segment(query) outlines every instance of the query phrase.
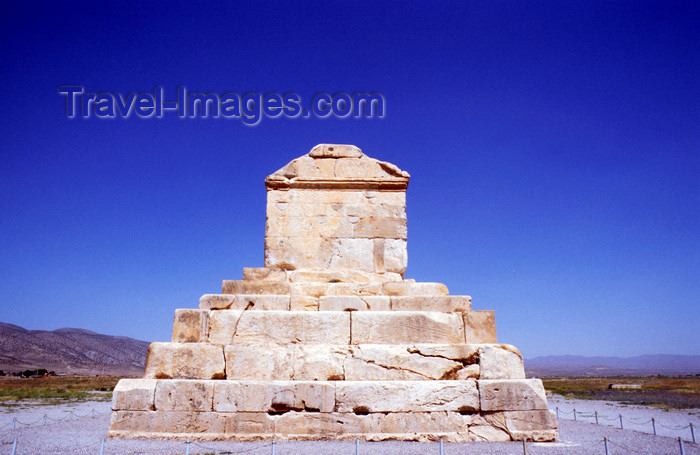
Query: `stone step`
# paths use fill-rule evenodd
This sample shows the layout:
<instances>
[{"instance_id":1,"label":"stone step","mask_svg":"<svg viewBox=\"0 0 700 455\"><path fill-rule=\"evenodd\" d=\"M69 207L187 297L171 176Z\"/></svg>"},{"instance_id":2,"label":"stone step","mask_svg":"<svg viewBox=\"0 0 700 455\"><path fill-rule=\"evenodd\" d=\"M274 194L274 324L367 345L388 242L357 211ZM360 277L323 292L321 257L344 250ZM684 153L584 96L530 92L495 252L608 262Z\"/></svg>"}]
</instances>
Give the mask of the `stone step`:
<instances>
[{"instance_id":1,"label":"stone step","mask_svg":"<svg viewBox=\"0 0 700 455\"><path fill-rule=\"evenodd\" d=\"M433 434L433 438L446 437L456 440L498 440L519 439L525 436L532 440L553 440L556 436L556 418L547 408L540 380L480 381L369 381L360 382L330 381L218 381L122 379L114 389L112 406L114 411L109 436L134 437L154 433L161 437L202 437L201 430L208 429L204 439L231 439L241 437L248 439L306 439L327 438L331 435L364 439L416 439L415 434ZM498 411L481 413L480 409L493 403L493 391L497 388L510 394L510 401Z\"/></svg>"},{"instance_id":2,"label":"stone step","mask_svg":"<svg viewBox=\"0 0 700 455\"><path fill-rule=\"evenodd\" d=\"M417 282L410 280L395 282L376 282L358 283L336 282L293 282L283 281L223 280L222 294L268 294L320 297L326 295L342 296L347 295L364 296L377 295L400 296L445 296L449 294L447 287L442 283L424 282Z\"/></svg>"},{"instance_id":3,"label":"stone step","mask_svg":"<svg viewBox=\"0 0 700 455\"><path fill-rule=\"evenodd\" d=\"M432 296L341 296L325 295L320 297L267 294L204 294L199 301L199 308L216 310L223 309L242 310L246 309L265 310L295 310L348 311L383 310L461 312L471 311L471 296L442 295Z\"/></svg>"},{"instance_id":4,"label":"stone step","mask_svg":"<svg viewBox=\"0 0 700 455\"><path fill-rule=\"evenodd\" d=\"M470 345L424 344L383 345L377 344L343 345L296 344L263 346L251 345L229 345L223 346L204 343L163 343L157 342L150 345L145 372L145 378L202 379L225 378L231 380L390 380L459 380L471 378L492 379L520 379L525 377L521 353L514 347L509 345L488 344Z\"/></svg>"}]
</instances>

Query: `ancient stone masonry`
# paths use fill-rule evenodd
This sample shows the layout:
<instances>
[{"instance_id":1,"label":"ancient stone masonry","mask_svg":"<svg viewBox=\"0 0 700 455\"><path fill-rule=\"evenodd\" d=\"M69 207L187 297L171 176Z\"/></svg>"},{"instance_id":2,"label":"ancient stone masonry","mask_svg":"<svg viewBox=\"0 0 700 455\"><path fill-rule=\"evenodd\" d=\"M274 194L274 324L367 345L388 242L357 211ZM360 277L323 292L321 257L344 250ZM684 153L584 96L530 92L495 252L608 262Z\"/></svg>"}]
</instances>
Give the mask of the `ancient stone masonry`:
<instances>
[{"instance_id":1,"label":"ancient stone masonry","mask_svg":"<svg viewBox=\"0 0 700 455\"><path fill-rule=\"evenodd\" d=\"M267 439L380 439L465 441L476 440L556 440L556 418L549 410L541 380L525 378L521 353L514 346L497 343L493 311L471 310L471 297L449 295L446 285L403 279L407 264L406 192L409 175L392 164L370 158L354 146L321 144L267 178L267 214L264 268L244 268L242 280L224 281L222 293L202 295L198 309L176 309L172 342L150 345L144 379L121 379L114 391L110 437L184 438L254 440Z\"/></svg>"}]
</instances>

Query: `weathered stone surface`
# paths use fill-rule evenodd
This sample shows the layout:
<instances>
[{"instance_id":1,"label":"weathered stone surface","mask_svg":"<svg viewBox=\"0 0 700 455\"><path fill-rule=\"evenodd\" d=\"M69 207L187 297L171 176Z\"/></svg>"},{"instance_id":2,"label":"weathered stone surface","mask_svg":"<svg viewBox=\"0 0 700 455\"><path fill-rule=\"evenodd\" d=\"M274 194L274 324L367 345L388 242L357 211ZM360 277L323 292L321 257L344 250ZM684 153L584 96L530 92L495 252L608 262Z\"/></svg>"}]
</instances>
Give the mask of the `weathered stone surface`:
<instances>
[{"instance_id":1,"label":"weathered stone surface","mask_svg":"<svg viewBox=\"0 0 700 455\"><path fill-rule=\"evenodd\" d=\"M461 362L465 364L473 364L478 362L479 358L479 345L474 345L456 344L452 345L438 344L416 344L408 347L409 352L415 352L427 357L440 357Z\"/></svg>"},{"instance_id":2,"label":"weathered stone surface","mask_svg":"<svg viewBox=\"0 0 700 455\"><path fill-rule=\"evenodd\" d=\"M361 311L349 313L352 319L352 344L394 344L427 343L453 344L464 343L464 328L461 315L455 313L423 312L373 311L369 312Z\"/></svg>"},{"instance_id":3,"label":"weathered stone surface","mask_svg":"<svg viewBox=\"0 0 700 455\"><path fill-rule=\"evenodd\" d=\"M295 295L291 297L290 308L291 311L319 311L319 298L310 296L299 296Z\"/></svg>"},{"instance_id":4,"label":"weathered stone surface","mask_svg":"<svg viewBox=\"0 0 700 455\"><path fill-rule=\"evenodd\" d=\"M393 345L359 345L353 347L351 355L344 362L345 380L353 381L364 380L404 380L453 379L457 372L464 367L462 363L440 357L429 357L416 353L411 353L407 346Z\"/></svg>"},{"instance_id":5,"label":"weathered stone surface","mask_svg":"<svg viewBox=\"0 0 700 455\"><path fill-rule=\"evenodd\" d=\"M149 347L146 363L144 378L151 378L162 379L166 378L185 379L220 379L225 377L225 368L223 350L221 346L204 343L173 343L153 342Z\"/></svg>"},{"instance_id":6,"label":"weathered stone surface","mask_svg":"<svg viewBox=\"0 0 700 455\"><path fill-rule=\"evenodd\" d=\"M251 310L245 311L221 310L212 312L210 319L209 342L219 344L229 344L233 343L249 345L258 345L299 343L314 344L349 344L350 334L350 327L349 314L345 312L283 311L261 311Z\"/></svg>"},{"instance_id":7,"label":"weathered stone surface","mask_svg":"<svg viewBox=\"0 0 700 455\"><path fill-rule=\"evenodd\" d=\"M322 311L361 311L365 310L384 311L390 310L390 298L386 296L321 296L318 309Z\"/></svg>"},{"instance_id":8,"label":"weathered stone surface","mask_svg":"<svg viewBox=\"0 0 700 455\"><path fill-rule=\"evenodd\" d=\"M495 442L500 441L510 441L511 439L509 434L505 430L488 425L470 425L469 428L469 432L473 439L477 441L491 441Z\"/></svg>"},{"instance_id":9,"label":"weathered stone surface","mask_svg":"<svg viewBox=\"0 0 700 455\"><path fill-rule=\"evenodd\" d=\"M479 345L480 369L480 379L525 379L525 374L522 356L519 350L511 345L503 344L497 345L489 344Z\"/></svg>"},{"instance_id":10,"label":"weathered stone surface","mask_svg":"<svg viewBox=\"0 0 700 455\"><path fill-rule=\"evenodd\" d=\"M181 342L194 343L206 341L208 334L208 330L209 312L205 310L187 309L176 309L175 312L172 337L172 342Z\"/></svg>"},{"instance_id":11,"label":"weathered stone surface","mask_svg":"<svg viewBox=\"0 0 700 455\"><path fill-rule=\"evenodd\" d=\"M155 409L161 411L213 411L213 396L214 384L223 382L225 381L202 380L189 380L176 379L172 380L159 380L156 386L155 397Z\"/></svg>"},{"instance_id":12,"label":"weathered stone surface","mask_svg":"<svg viewBox=\"0 0 700 455\"><path fill-rule=\"evenodd\" d=\"M396 282L402 281L401 275L394 273L372 273L349 269L341 270L303 269L287 271L288 280L293 283L308 283L312 282L319 283L373 283Z\"/></svg>"},{"instance_id":13,"label":"weathered stone surface","mask_svg":"<svg viewBox=\"0 0 700 455\"><path fill-rule=\"evenodd\" d=\"M227 380L214 383L213 409L219 412L234 412L238 411L283 413L290 411L333 412L335 405L335 383L315 381L235 381Z\"/></svg>"},{"instance_id":14,"label":"weathered stone surface","mask_svg":"<svg viewBox=\"0 0 700 455\"><path fill-rule=\"evenodd\" d=\"M493 380L479 379L478 384L481 407L482 411L497 411L510 410L519 411L538 410L547 409L547 404L545 392L540 379L513 379Z\"/></svg>"},{"instance_id":15,"label":"weathered stone surface","mask_svg":"<svg viewBox=\"0 0 700 455\"><path fill-rule=\"evenodd\" d=\"M270 295L248 294L205 294L200 299L199 303L200 309L207 309L218 310L223 309L242 310L246 309L267 310L290 310L290 295Z\"/></svg>"},{"instance_id":16,"label":"weathered stone surface","mask_svg":"<svg viewBox=\"0 0 700 455\"><path fill-rule=\"evenodd\" d=\"M471 344L482 343L497 343L497 338L495 322L495 316L493 310L480 310L476 311L472 310L463 314L466 333L466 342Z\"/></svg>"},{"instance_id":17,"label":"weathered stone surface","mask_svg":"<svg viewBox=\"0 0 700 455\"><path fill-rule=\"evenodd\" d=\"M272 268L259 268L243 267L243 281L285 281L287 278L285 270Z\"/></svg>"},{"instance_id":18,"label":"weathered stone surface","mask_svg":"<svg viewBox=\"0 0 700 455\"><path fill-rule=\"evenodd\" d=\"M362 155L362 151L357 147L352 145L336 144L318 144L309 151L309 156L313 158L360 158Z\"/></svg>"},{"instance_id":19,"label":"weathered stone surface","mask_svg":"<svg viewBox=\"0 0 700 455\"><path fill-rule=\"evenodd\" d=\"M186 437L210 440L225 438L225 415L212 412L158 411L117 411L112 414L108 436L113 437L138 438L181 438Z\"/></svg>"},{"instance_id":20,"label":"weathered stone surface","mask_svg":"<svg viewBox=\"0 0 700 455\"><path fill-rule=\"evenodd\" d=\"M463 381L341 381L336 383L336 411L341 412L353 412L357 413L370 412L419 412L442 411L479 411L479 393L474 379Z\"/></svg>"},{"instance_id":21,"label":"weathered stone surface","mask_svg":"<svg viewBox=\"0 0 700 455\"><path fill-rule=\"evenodd\" d=\"M254 281L232 280L224 280L222 287L222 294L270 294L283 295L291 293L288 282L264 281Z\"/></svg>"},{"instance_id":22,"label":"weathered stone surface","mask_svg":"<svg viewBox=\"0 0 700 455\"><path fill-rule=\"evenodd\" d=\"M416 282L412 280L404 280L406 281L395 283L385 283L383 291L385 295L394 296L447 296L449 292L446 286L442 283L420 282Z\"/></svg>"},{"instance_id":23,"label":"weathered stone surface","mask_svg":"<svg viewBox=\"0 0 700 455\"><path fill-rule=\"evenodd\" d=\"M445 295L433 296L412 296L391 296L391 309L401 311L430 311L453 312L466 312L470 311L471 303L471 297L467 296L449 296Z\"/></svg>"},{"instance_id":24,"label":"weathered stone surface","mask_svg":"<svg viewBox=\"0 0 700 455\"><path fill-rule=\"evenodd\" d=\"M268 438L275 433L275 418L266 412L237 412L233 413L223 413L225 421L225 432L228 437L233 436L237 439L246 439L245 436L250 435L255 435L256 437L251 439L261 439Z\"/></svg>"},{"instance_id":25,"label":"weathered stone surface","mask_svg":"<svg viewBox=\"0 0 700 455\"><path fill-rule=\"evenodd\" d=\"M112 398L112 410L147 411L155 409L154 405L155 389L157 380L153 379L121 379L114 388Z\"/></svg>"},{"instance_id":26,"label":"weathered stone surface","mask_svg":"<svg viewBox=\"0 0 700 455\"><path fill-rule=\"evenodd\" d=\"M556 415L548 409L543 410L525 411L509 411L489 413L484 416L484 420L494 427L506 431L513 440L521 440L525 438L534 441L551 441L557 439L557 424Z\"/></svg>"},{"instance_id":27,"label":"weathered stone surface","mask_svg":"<svg viewBox=\"0 0 700 455\"><path fill-rule=\"evenodd\" d=\"M279 435L292 435L297 436L301 435L316 436L320 439L347 434L362 434L367 432L374 420L369 416L362 416L351 413L322 413L290 412L279 416L276 422L276 430Z\"/></svg>"}]
</instances>

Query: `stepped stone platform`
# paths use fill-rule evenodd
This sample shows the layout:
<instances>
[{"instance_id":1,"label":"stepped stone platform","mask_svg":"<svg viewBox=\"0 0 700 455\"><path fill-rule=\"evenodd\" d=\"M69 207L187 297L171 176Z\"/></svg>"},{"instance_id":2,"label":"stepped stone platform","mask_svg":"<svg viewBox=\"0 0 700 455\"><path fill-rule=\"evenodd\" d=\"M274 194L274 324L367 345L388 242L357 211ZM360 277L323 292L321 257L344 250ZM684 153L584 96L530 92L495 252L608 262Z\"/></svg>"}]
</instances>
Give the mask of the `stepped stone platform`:
<instances>
[{"instance_id":1,"label":"stepped stone platform","mask_svg":"<svg viewBox=\"0 0 700 455\"><path fill-rule=\"evenodd\" d=\"M557 420L549 409L541 380L525 378L522 356L515 346L497 343L494 312L471 309L471 297L450 295L445 284L403 279L407 264L405 194L410 176L393 165L369 158L354 146L322 144L265 179L268 194L264 268L244 268L242 280L224 281L221 294L203 294L196 309L176 309L171 342L150 344L144 379L122 379L114 389L109 437L265 440L364 439L434 440L440 438L451 441L528 439L546 441L557 439Z\"/></svg>"}]
</instances>

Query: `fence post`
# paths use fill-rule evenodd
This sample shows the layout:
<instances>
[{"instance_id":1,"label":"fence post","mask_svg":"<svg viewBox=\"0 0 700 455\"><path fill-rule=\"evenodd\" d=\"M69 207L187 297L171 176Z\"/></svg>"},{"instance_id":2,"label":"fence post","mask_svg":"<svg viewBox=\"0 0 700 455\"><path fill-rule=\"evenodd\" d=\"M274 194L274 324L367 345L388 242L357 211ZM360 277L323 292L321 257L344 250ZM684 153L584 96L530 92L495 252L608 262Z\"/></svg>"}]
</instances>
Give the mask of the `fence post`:
<instances>
[{"instance_id":1,"label":"fence post","mask_svg":"<svg viewBox=\"0 0 700 455\"><path fill-rule=\"evenodd\" d=\"M577 419L576 414L576 410L574 407L573 411L573 415L575 422Z\"/></svg>"},{"instance_id":2,"label":"fence post","mask_svg":"<svg viewBox=\"0 0 700 455\"><path fill-rule=\"evenodd\" d=\"M189 455L190 451L190 441L188 438L186 441L186 455Z\"/></svg>"},{"instance_id":3,"label":"fence post","mask_svg":"<svg viewBox=\"0 0 700 455\"><path fill-rule=\"evenodd\" d=\"M608 455L609 455L609 451L607 438L605 436L604 438L605 454Z\"/></svg>"},{"instance_id":4,"label":"fence post","mask_svg":"<svg viewBox=\"0 0 700 455\"><path fill-rule=\"evenodd\" d=\"M620 423L620 429L624 429L623 426L622 416L620 413L619 417Z\"/></svg>"},{"instance_id":5,"label":"fence post","mask_svg":"<svg viewBox=\"0 0 700 455\"><path fill-rule=\"evenodd\" d=\"M651 421L653 430L653 434L655 435L657 434L656 432L655 421L655 420L652 416Z\"/></svg>"},{"instance_id":6,"label":"fence post","mask_svg":"<svg viewBox=\"0 0 700 455\"><path fill-rule=\"evenodd\" d=\"M355 455L359 455L359 439L356 439L355 450Z\"/></svg>"},{"instance_id":7,"label":"fence post","mask_svg":"<svg viewBox=\"0 0 700 455\"><path fill-rule=\"evenodd\" d=\"M275 455L276 454L275 441L273 438L272 443L272 455Z\"/></svg>"},{"instance_id":8,"label":"fence post","mask_svg":"<svg viewBox=\"0 0 700 455\"><path fill-rule=\"evenodd\" d=\"M43 425L46 425L47 421L47 417L46 413L43 417Z\"/></svg>"},{"instance_id":9,"label":"fence post","mask_svg":"<svg viewBox=\"0 0 700 455\"><path fill-rule=\"evenodd\" d=\"M595 419L595 423L598 424L599 424L598 420L598 416L597 411L594 411Z\"/></svg>"},{"instance_id":10,"label":"fence post","mask_svg":"<svg viewBox=\"0 0 700 455\"><path fill-rule=\"evenodd\" d=\"M104 455L104 450L105 440L104 437L101 441L100 450L100 455Z\"/></svg>"},{"instance_id":11,"label":"fence post","mask_svg":"<svg viewBox=\"0 0 700 455\"><path fill-rule=\"evenodd\" d=\"M692 421L689 425L691 433L692 438L692 442L695 443L696 443L696 441L693 426Z\"/></svg>"},{"instance_id":12,"label":"fence post","mask_svg":"<svg viewBox=\"0 0 700 455\"><path fill-rule=\"evenodd\" d=\"M442 455L443 455L443 440L441 437L439 440L439 454Z\"/></svg>"},{"instance_id":13,"label":"fence post","mask_svg":"<svg viewBox=\"0 0 700 455\"><path fill-rule=\"evenodd\" d=\"M554 409L556 409L556 415L558 419L559 417L559 410L558 406Z\"/></svg>"},{"instance_id":14,"label":"fence post","mask_svg":"<svg viewBox=\"0 0 700 455\"><path fill-rule=\"evenodd\" d=\"M17 419L18 418L14 417L12 423L12 429L16 429L16 425Z\"/></svg>"},{"instance_id":15,"label":"fence post","mask_svg":"<svg viewBox=\"0 0 700 455\"><path fill-rule=\"evenodd\" d=\"M14 438L11 451L11 455L15 455L16 450L17 440L15 439Z\"/></svg>"},{"instance_id":16,"label":"fence post","mask_svg":"<svg viewBox=\"0 0 700 455\"><path fill-rule=\"evenodd\" d=\"M526 440L527 438L524 437L522 440L523 451L523 455L527 455Z\"/></svg>"},{"instance_id":17,"label":"fence post","mask_svg":"<svg viewBox=\"0 0 700 455\"><path fill-rule=\"evenodd\" d=\"M680 449L680 451L681 455L685 455L684 448L684 446L683 441L681 437L678 438Z\"/></svg>"}]
</instances>

